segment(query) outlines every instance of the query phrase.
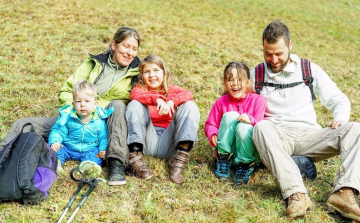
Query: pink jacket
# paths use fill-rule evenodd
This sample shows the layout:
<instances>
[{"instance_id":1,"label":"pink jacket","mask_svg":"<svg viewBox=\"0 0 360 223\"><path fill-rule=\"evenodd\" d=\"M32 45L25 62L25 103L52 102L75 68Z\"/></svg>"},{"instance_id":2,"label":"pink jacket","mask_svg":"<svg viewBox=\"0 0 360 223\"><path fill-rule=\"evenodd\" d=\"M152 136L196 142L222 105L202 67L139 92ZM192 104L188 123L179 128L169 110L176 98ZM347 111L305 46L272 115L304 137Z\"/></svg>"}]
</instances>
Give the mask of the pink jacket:
<instances>
[{"instance_id":1,"label":"pink jacket","mask_svg":"<svg viewBox=\"0 0 360 223\"><path fill-rule=\"evenodd\" d=\"M249 115L250 119L250 124L253 126L264 118L265 109L266 107L266 103L265 99L261 96L255 93L249 93L243 98L239 100L235 99L229 94L224 95L217 99L210 112L207 121L205 122L205 126L204 130L207 137L209 141L211 146L214 146L211 141L211 136L214 134L218 135L219 128L222 117L224 113L232 111L238 111L239 115L245 113Z\"/></svg>"},{"instance_id":2,"label":"pink jacket","mask_svg":"<svg viewBox=\"0 0 360 223\"><path fill-rule=\"evenodd\" d=\"M136 100L143 104L148 106L150 115L153 125L158 127L167 128L171 121L173 116L165 115L159 115L156 109L156 99L161 98L166 102L170 100L174 101L174 109L178 108L176 107L190 100L193 100L192 93L177 86L172 86L172 84L169 88L167 96L164 96L164 92L160 91L148 90L149 91L143 90L140 86L136 86L131 92L130 96L131 100Z\"/></svg>"}]
</instances>

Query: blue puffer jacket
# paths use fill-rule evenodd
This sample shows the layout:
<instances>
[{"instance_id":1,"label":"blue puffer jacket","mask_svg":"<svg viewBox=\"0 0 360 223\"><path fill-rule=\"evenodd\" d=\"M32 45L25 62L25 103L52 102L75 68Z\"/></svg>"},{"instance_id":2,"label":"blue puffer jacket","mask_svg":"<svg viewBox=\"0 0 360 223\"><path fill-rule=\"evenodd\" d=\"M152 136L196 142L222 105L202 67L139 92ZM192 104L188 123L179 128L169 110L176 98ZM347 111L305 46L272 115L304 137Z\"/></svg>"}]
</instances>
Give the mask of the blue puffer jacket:
<instances>
[{"instance_id":1,"label":"blue puffer jacket","mask_svg":"<svg viewBox=\"0 0 360 223\"><path fill-rule=\"evenodd\" d=\"M48 141L50 145L56 142L63 145L67 148L74 151L80 152L84 152L94 148L94 147L98 147L100 151L106 151L108 137L107 136L107 129L105 119L114 112L114 108L112 107L107 110L98 106L96 108L93 112L93 115L89 123L85 124L77 117L76 112L73 106L69 105L65 105L65 106L59 109L59 116L56 122L52 128Z\"/></svg>"}]
</instances>

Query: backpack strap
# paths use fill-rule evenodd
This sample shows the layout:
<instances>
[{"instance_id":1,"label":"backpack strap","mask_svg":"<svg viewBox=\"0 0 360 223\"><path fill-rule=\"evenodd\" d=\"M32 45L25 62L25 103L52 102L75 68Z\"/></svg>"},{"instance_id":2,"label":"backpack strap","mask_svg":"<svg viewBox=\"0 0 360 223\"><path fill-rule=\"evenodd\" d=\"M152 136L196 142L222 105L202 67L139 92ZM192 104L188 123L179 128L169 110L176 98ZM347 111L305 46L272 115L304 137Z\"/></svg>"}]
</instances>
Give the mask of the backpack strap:
<instances>
[{"instance_id":1,"label":"backpack strap","mask_svg":"<svg viewBox=\"0 0 360 223\"><path fill-rule=\"evenodd\" d=\"M264 85L265 68L264 63L261 63L255 67L255 89L257 94L260 94L260 92L262 89Z\"/></svg>"},{"instance_id":2,"label":"backpack strap","mask_svg":"<svg viewBox=\"0 0 360 223\"><path fill-rule=\"evenodd\" d=\"M25 206L28 202L27 201L27 197L26 195L31 191L29 190L32 185L32 179L30 179L30 173L29 164L30 156L33 150L40 140L43 140L41 136L36 133L32 132L28 132L26 136L20 141L19 141L23 146L20 153L18 161L17 171L18 183L19 187L23 192L23 199Z\"/></svg>"},{"instance_id":3,"label":"backpack strap","mask_svg":"<svg viewBox=\"0 0 360 223\"><path fill-rule=\"evenodd\" d=\"M22 128L19 134L16 135L3 149L0 154L0 170L2 167L2 165L5 160L7 157L13 144L19 136L22 132L23 134L24 128L28 125L32 126L30 131L35 132L34 126L30 123L25 123L22 127Z\"/></svg>"},{"instance_id":4,"label":"backpack strap","mask_svg":"<svg viewBox=\"0 0 360 223\"><path fill-rule=\"evenodd\" d=\"M311 73L310 62L307 60L302 58L301 60L301 64L303 79L305 83L310 89L311 94L312 98L313 101L317 100L313 90L313 78Z\"/></svg>"}]
</instances>

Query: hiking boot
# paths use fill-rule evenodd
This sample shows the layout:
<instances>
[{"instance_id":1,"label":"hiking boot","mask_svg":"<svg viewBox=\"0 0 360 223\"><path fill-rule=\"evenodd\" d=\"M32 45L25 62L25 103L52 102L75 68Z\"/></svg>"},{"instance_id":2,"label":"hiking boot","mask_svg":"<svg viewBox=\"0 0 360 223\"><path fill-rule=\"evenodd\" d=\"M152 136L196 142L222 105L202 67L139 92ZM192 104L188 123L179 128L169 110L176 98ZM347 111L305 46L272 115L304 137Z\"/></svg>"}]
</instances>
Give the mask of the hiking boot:
<instances>
[{"instance_id":1,"label":"hiking boot","mask_svg":"<svg viewBox=\"0 0 360 223\"><path fill-rule=\"evenodd\" d=\"M327 204L328 206L333 208L340 213L344 217L360 221L360 211L358 202L357 197L358 193L355 189L346 187L343 187L335 192L331 194L331 195L328 200Z\"/></svg>"},{"instance_id":2,"label":"hiking boot","mask_svg":"<svg viewBox=\"0 0 360 223\"><path fill-rule=\"evenodd\" d=\"M171 180L172 181L177 184L182 184L184 180L183 175L183 173L189 161L189 157L190 157L189 153L181 151L178 150L170 159L168 163L169 171L169 177Z\"/></svg>"},{"instance_id":3,"label":"hiking boot","mask_svg":"<svg viewBox=\"0 0 360 223\"><path fill-rule=\"evenodd\" d=\"M115 186L124 185L126 184L125 171L125 167L123 163L118 159L114 158L108 158L109 175L108 178L109 178L108 183L111 186Z\"/></svg>"},{"instance_id":4,"label":"hiking boot","mask_svg":"<svg viewBox=\"0 0 360 223\"><path fill-rule=\"evenodd\" d=\"M80 163L78 167L78 170L84 174L88 178L96 178L100 176L102 170L100 166L94 162L90 161L84 161Z\"/></svg>"},{"instance_id":5,"label":"hiking boot","mask_svg":"<svg viewBox=\"0 0 360 223\"><path fill-rule=\"evenodd\" d=\"M306 212L306 211L310 209L312 205L312 203L310 199L307 194L303 193L293 193L288 199L288 206L286 210L286 215L291 218L293 218L304 215Z\"/></svg>"},{"instance_id":6,"label":"hiking boot","mask_svg":"<svg viewBox=\"0 0 360 223\"><path fill-rule=\"evenodd\" d=\"M146 163L141 152L137 151L129 153L129 162L131 169L132 173L137 177L145 180L149 179L153 176L149 169L148 168Z\"/></svg>"},{"instance_id":7,"label":"hiking boot","mask_svg":"<svg viewBox=\"0 0 360 223\"><path fill-rule=\"evenodd\" d=\"M218 153L217 158L215 174L220 180L227 180L230 176L231 164L232 158L232 154L230 153Z\"/></svg>"},{"instance_id":8,"label":"hiking boot","mask_svg":"<svg viewBox=\"0 0 360 223\"><path fill-rule=\"evenodd\" d=\"M243 185L248 183L250 175L254 172L255 166L255 162L251 162L251 163L243 165L244 164L241 164L237 167L233 180L236 185Z\"/></svg>"}]
</instances>

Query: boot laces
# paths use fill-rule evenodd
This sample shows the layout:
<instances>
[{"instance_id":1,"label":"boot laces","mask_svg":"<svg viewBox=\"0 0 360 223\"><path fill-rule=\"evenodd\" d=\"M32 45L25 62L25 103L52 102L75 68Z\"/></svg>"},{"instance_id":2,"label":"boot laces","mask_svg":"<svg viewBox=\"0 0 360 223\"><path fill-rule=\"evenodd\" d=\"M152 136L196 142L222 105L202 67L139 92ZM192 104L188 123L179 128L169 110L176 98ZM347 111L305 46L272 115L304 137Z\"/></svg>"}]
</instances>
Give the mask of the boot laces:
<instances>
[{"instance_id":1,"label":"boot laces","mask_svg":"<svg viewBox=\"0 0 360 223\"><path fill-rule=\"evenodd\" d=\"M290 204L293 200L296 201L300 201L300 197L299 197L298 193L295 193L291 195L288 200L288 204Z\"/></svg>"},{"instance_id":2,"label":"boot laces","mask_svg":"<svg viewBox=\"0 0 360 223\"><path fill-rule=\"evenodd\" d=\"M357 191L353 189L351 189L351 198L353 201L353 203L357 203L355 204L359 205L359 202L357 198Z\"/></svg>"},{"instance_id":3,"label":"boot laces","mask_svg":"<svg viewBox=\"0 0 360 223\"><path fill-rule=\"evenodd\" d=\"M227 173L227 172L230 167L230 163L226 160L219 160L219 172L223 174Z\"/></svg>"}]
</instances>

